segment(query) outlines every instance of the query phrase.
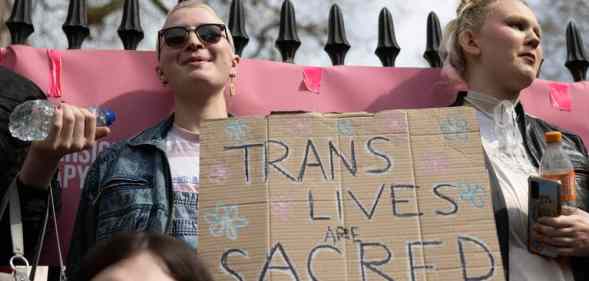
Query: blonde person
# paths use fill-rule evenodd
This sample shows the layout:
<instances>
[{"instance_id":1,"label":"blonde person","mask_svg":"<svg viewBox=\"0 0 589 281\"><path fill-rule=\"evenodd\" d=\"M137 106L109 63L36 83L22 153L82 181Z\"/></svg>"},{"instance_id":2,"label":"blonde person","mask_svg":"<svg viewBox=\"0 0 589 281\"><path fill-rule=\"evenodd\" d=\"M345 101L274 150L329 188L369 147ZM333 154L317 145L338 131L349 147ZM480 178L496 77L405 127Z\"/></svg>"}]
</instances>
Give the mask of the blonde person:
<instances>
[{"instance_id":1,"label":"blonde person","mask_svg":"<svg viewBox=\"0 0 589 281\"><path fill-rule=\"evenodd\" d=\"M527 180L529 175L538 175L538 165L545 149L543 138L544 132L558 129L543 121L526 114L518 100L521 91L530 85L537 76L543 57L541 41L542 32L536 16L523 0L461 0L457 10L457 17L447 25L445 37L445 72L452 81L462 83L469 91L460 97L456 104L475 107L481 127L481 139L489 164L497 226L504 264L510 280L558 281L589 280L587 257L589 253L589 216L585 210L589 205L587 194L589 163L586 149L579 137L569 133L563 133L563 145L577 172L576 184L578 209L574 214L553 218L541 218L540 223L533 226L533 235L543 243L556 247L561 256L570 256L570 259L554 259L532 254L527 250L527 209L528 191Z\"/></svg>"},{"instance_id":2,"label":"blonde person","mask_svg":"<svg viewBox=\"0 0 589 281\"><path fill-rule=\"evenodd\" d=\"M222 21L210 7L197 1L182 1L171 10L157 35L158 79L174 93L175 107L173 115L151 128L145 130L137 136L114 145L100 155L89 170L81 197L70 248L68 263L68 276L73 277L78 270L80 260L96 242L110 239L114 234L122 232L148 232L165 234L183 241L193 248L197 248L198 234L197 212L199 177L199 132L201 120L227 117L226 104L224 95L226 87L231 86L240 58L235 54L231 35Z\"/></svg>"}]
</instances>

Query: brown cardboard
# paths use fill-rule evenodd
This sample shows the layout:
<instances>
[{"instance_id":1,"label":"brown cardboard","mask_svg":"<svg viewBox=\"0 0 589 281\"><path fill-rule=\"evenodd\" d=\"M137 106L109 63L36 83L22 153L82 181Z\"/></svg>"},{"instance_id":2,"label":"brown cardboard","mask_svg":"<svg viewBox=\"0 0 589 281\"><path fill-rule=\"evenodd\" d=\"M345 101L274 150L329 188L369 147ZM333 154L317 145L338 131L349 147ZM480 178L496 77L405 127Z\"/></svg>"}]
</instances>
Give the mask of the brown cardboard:
<instances>
[{"instance_id":1,"label":"brown cardboard","mask_svg":"<svg viewBox=\"0 0 589 281\"><path fill-rule=\"evenodd\" d=\"M199 199L199 254L208 264L216 280L444 280L504 280L503 271L494 222L489 185L475 112L471 109L459 107L434 109L391 111L377 113L327 114L280 114L267 117L208 121L203 125L201 141L201 183Z\"/></svg>"}]
</instances>

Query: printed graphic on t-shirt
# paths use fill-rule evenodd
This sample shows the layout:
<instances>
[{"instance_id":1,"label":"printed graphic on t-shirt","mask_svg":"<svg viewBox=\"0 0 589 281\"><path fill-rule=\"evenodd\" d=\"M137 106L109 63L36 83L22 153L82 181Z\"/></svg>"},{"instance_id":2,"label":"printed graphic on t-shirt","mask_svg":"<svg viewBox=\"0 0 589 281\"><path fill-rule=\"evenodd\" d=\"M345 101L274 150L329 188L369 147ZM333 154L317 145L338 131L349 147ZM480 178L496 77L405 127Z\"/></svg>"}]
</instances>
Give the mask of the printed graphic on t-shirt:
<instances>
[{"instance_id":1,"label":"printed graphic on t-shirt","mask_svg":"<svg viewBox=\"0 0 589 281\"><path fill-rule=\"evenodd\" d=\"M166 139L166 153L170 164L173 188L175 192L198 192L199 180L199 136L176 127L174 127L169 133Z\"/></svg>"}]
</instances>

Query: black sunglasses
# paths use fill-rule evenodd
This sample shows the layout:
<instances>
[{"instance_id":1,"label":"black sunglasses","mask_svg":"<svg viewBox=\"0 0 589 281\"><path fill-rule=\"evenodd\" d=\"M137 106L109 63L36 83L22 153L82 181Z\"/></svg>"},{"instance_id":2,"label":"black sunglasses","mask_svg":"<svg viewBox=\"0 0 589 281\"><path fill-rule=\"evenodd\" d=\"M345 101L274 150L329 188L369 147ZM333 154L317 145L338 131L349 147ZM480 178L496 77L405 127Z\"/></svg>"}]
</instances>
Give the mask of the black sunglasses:
<instances>
[{"instance_id":1,"label":"black sunglasses","mask_svg":"<svg viewBox=\"0 0 589 281\"><path fill-rule=\"evenodd\" d=\"M189 41L190 32L194 32L199 40L205 44L214 44L220 41L223 35L228 39L228 37L225 25L221 24L210 23L206 24L202 24L197 27L176 26L163 29L158 32L158 38L163 38L166 45L172 48L181 48Z\"/></svg>"}]
</instances>

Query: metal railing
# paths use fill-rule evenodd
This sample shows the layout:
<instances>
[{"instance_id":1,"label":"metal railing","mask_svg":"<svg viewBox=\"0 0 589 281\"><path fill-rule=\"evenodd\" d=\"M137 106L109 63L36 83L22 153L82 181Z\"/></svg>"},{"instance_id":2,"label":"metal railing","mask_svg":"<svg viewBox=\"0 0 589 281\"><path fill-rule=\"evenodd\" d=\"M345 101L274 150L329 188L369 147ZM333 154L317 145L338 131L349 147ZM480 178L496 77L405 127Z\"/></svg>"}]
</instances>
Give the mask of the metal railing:
<instances>
[{"instance_id":1,"label":"metal railing","mask_svg":"<svg viewBox=\"0 0 589 281\"><path fill-rule=\"evenodd\" d=\"M288 0L284 0L281 10L279 34L275 43L282 57L282 61L292 63L297 51L301 44L297 31L295 11L292 3ZM330 9L328 24L328 39L325 45L324 50L329 56L333 65L343 65L346 55L351 46L347 39L343 15L338 5L334 4ZM68 41L68 49L79 49L89 33L86 0L70 0L67 18L62 27ZM378 27L378 42L375 52L383 66L394 66L397 57L401 50L396 39L392 16L388 9L384 8L380 11ZM567 58L564 64L573 76L574 81L586 80L586 75L589 62L585 53L582 38L574 22L570 21L567 27L566 35L567 49ZM138 0L125 0L121 22L117 32L126 50L136 50L138 43L145 37L141 26ZM31 0L15 0L10 17L6 23L11 35L12 44L23 44L34 31L34 27L31 20ZM243 5L241 0L233 0L230 7L228 26L233 35L237 53L240 55L249 42L249 37L246 30L246 19ZM431 12L428 17L426 49L423 55L431 67L441 67L442 63L439 53L442 35L439 19L435 13Z\"/></svg>"}]
</instances>

